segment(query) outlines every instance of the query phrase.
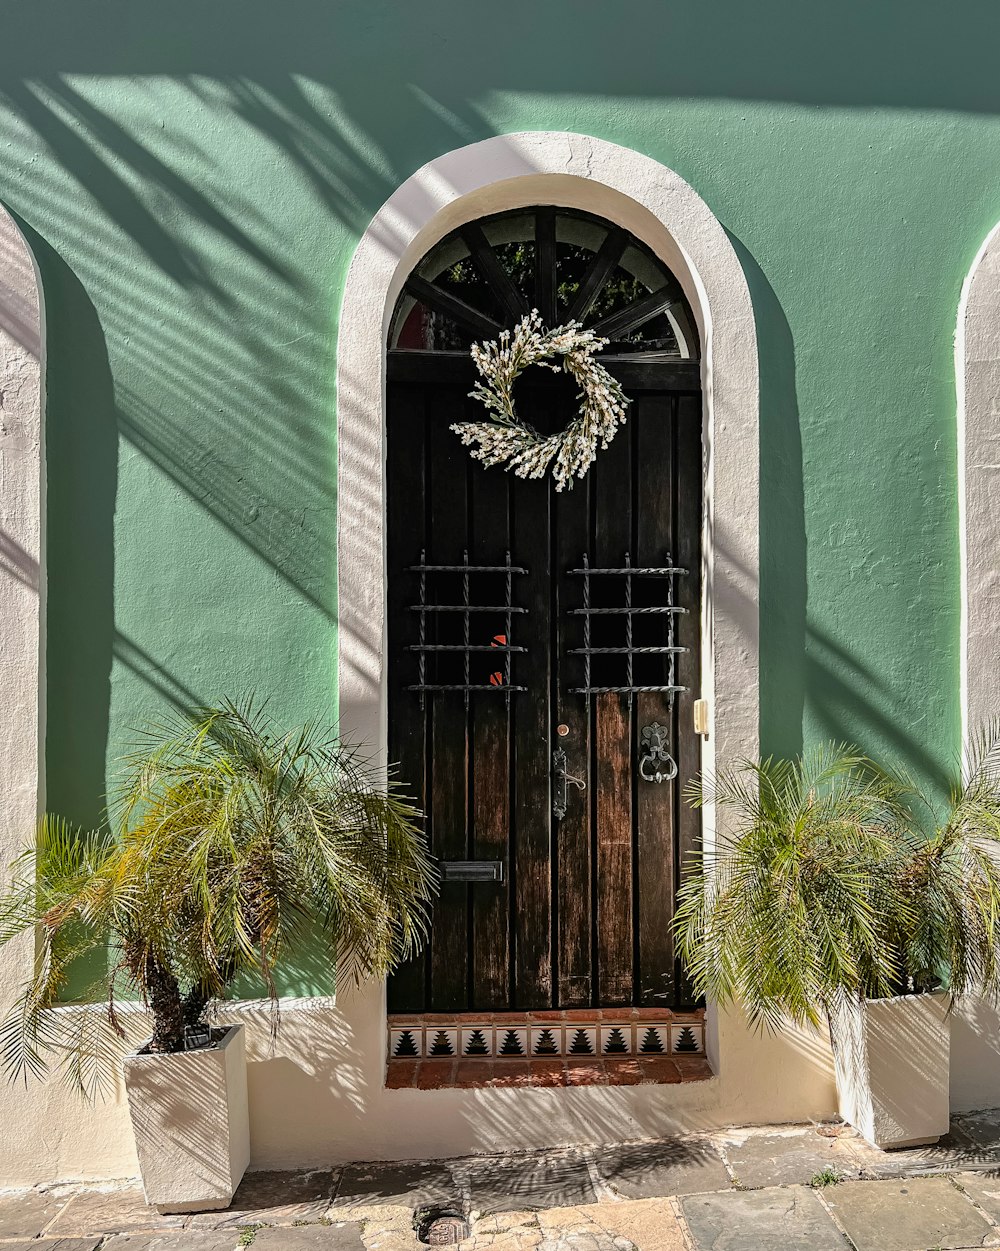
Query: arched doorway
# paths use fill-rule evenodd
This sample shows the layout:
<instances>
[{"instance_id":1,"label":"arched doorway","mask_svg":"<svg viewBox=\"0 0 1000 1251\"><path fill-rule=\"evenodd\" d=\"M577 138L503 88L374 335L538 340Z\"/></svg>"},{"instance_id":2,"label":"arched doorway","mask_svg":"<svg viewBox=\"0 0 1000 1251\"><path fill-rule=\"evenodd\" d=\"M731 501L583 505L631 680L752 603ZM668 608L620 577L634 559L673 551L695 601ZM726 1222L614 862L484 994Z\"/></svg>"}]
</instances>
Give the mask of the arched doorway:
<instances>
[{"instance_id":1,"label":"arched doorway","mask_svg":"<svg viewBox=\"0 0 1000 1251\"><path fill-rule=\"evenodd\" d=\"M699 834L697 814L683 803L680 792L701 765L691 707L700 690L702 479L701 369L695 320L677 278L645 244L617 224L577 210L533 206L468 222L441 239L410 273L392 316L387 347L387 643L389 756L424 807L429 842L445 873L427 950L389 983L389 1011L435 1013L641 1006L672 1008L690 1006L668 933L681 866ZM476 377L468 347L511 326L534 307L549 327L576 319L610 341L600 358L630 398L627 423L572 491L557 493L551 480L527 481L473 460L449 426L483 415L468 394ZM518 380L518 411L544 433L565 425L578 404L571 378L535 369Z\"/></svg>"}]
</instances>

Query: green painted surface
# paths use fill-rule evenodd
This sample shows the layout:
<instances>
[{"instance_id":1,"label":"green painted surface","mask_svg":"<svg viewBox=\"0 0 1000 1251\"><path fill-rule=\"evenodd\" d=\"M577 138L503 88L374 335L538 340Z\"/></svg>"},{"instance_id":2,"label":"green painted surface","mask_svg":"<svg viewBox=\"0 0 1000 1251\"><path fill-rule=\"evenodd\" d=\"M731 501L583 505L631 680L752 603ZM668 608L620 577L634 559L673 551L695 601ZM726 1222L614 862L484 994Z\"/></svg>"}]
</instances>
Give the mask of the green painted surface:
<instances>
[{"instance_id":1,"label":"green painted surface","mask_svg":"<svg viewBox=\"0 0 1000 1251\"><path fill-rule=\"evenodd\" d=\"M0 60L0 197L31 227L42 265L49 320L49 806L84 820L97 815L107 762L161 705L257 690L287 719L336 715L334 349L343 278L358 237L386 197L424 161L482 137L524 129L571 130L615 141L655 157L691 181L731 234L750 277L762 352L762 729L766 748L787 752L821 736L850 737L938 777L957 752L959 595L953 337L960 286L978 246L1000 215L1000 91L994 63L1000 11L986 0L948 7L896 0L822 8L782 2L627 0L616 12L588 0L503 5L373 0L145 4L40 0L5 22Z\"/></svg>"}]
</instances>

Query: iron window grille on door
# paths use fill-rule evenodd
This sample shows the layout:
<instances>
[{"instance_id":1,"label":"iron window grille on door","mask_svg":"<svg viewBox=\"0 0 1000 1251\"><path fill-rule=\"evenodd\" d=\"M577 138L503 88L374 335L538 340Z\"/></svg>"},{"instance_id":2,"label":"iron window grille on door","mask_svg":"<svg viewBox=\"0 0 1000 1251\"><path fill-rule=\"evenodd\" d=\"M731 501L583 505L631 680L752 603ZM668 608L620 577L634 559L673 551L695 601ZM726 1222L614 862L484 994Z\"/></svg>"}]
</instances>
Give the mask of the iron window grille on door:
<instances>
[{"instance_id":1,"label":"iron window grille on door","mask_svg":"<svg viewBox=\"0 0 1000 1251\"><path fill-rule=\"evenodd\" d=\"M658 692L667 694L672 702L675 695L688 689L676 683L676 656L689 650L675 643L675 618L688 610L674 603L674 578L687 575L687 570L673 565L667 553L665 566L632 566L629 552L625 552L623 567L591 567L587 553L583 554L581 567L569 570L570 575L582 577L582 606L570 610L572 614L583 617L583 646L570 649L571 653L584 656L584 680L582 686L570 688L572 692L590 696L607 693L628 694L630 705L636 693ZM592 641L592 619L598 616L616 616L624 619L624 644L594 645ZM636 683L634 670L636 656L663 656L667 663L667 681L662 684ZM635 616L656 616L665 618L665 641L657 644L634 644L634 620ZM623 604L593 606L591 602L591 579L596 578L621 579L623 586ZM616 684L595 684L592 680L592 658L597 657L620 657L624 667L624 681ZM633 595L636 580L662 579L665 590L662 604L634 604Z\"/></svg>"},{"instance_id":2,"label":"iron window grille on door","mask_svg":"<svg viewBox=\"0 0 1000 1251\"><path fill-rule=\"evenodd\" d=\"M418 642L407 648L418 655L418 681L406 689L419 693L422 706L427 693L462 692L468 707L470 692L503 693L509 702L511 692L527 690L524 686L512 683L512 654L526 652L526 647L511 643L513 616L527 614L527 609L513 604L513 577L528 573L525 567L512 565L510 551L505 552L505 564L470 564L467 548L459 565L426 563L426 552L422 550L420 563L408 568L419 575L419 603L410 606L410 611L418 614ZM427 641L427 627L430 614L461 614L461 640L457 642ZM428 578L436 575L461 578L461 603L428 602ZM427 658L444 654L460 657L462 682L430 680L427 671ZM494 614L503 618L505 626L501 642L497 638L485 643L472 641L472 622L474 614ZM472 656L478 652L502 657L502 670L492 676L499 679L483 683L472 681ZM492 581L499 575L503 581L503 604L473 602L473 580L480 582L490 575Z\"/></svg>"}]
</instances>

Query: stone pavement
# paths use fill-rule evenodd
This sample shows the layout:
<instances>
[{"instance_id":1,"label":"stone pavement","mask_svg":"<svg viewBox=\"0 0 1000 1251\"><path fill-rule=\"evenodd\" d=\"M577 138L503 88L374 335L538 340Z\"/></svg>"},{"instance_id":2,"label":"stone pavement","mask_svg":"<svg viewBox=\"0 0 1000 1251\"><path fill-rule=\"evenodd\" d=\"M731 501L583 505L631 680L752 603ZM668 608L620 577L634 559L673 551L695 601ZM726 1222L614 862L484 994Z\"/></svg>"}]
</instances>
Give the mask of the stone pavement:
<instances>
[{"instance_id":1,"label":"stone pavement","mask_svg":"<svg viewBox=\"0 0 1000 1251\"><path fill-rule=\"evenodd\" d=\"M1000 1246L1000 1109L958 1117L947 1140L935 1147L886 1154L869 1146L842 1124L740 1130L607 1147L429 1162L359 1164L291 1173L249 1173L228 1210L181 1217L161 1217L145 1206L133 1184L99 1187L58 1186L0 1193L0 1251L239 1251L415 1251L435 1240L435 1219L466 1227L462 1251L847 1251L961 1251Z\"/></svg>"}]
</instances>

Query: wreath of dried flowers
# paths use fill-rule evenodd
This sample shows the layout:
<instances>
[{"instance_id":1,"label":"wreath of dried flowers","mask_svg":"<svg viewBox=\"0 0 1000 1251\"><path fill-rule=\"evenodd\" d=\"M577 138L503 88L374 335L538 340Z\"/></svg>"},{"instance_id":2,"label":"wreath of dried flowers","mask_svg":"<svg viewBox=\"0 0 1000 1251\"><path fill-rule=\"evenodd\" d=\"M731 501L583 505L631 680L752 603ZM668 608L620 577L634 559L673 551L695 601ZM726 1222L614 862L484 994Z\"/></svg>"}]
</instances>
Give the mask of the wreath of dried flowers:
<instances>
[{"instance_id":1,"label":"wreath of dried flowers","mask_svg":"<svg viewBox=\"0 0 1000 1251\"><path fill-rule=\"evenodd\" d=\"M605 450L626 417L627 400L618 382L593 357L609 342L572 321L550 330L544 329L539 312L534 309L511 330L503 330L496 340L473 345L470 353L482 379L469 394L485 406L491 415L487 421L457 423L451 426L466 446L476 445L470 455L488 466L503 464L521 478L542 478L550 468L558 491L572 487L574 478L582 478L596 458L598 446ZM580 386L578 414L564 430L545 437L516 415L513 398L513 383L526 368L535 365L572 374Z\"/></svg>"}]
</instances>

